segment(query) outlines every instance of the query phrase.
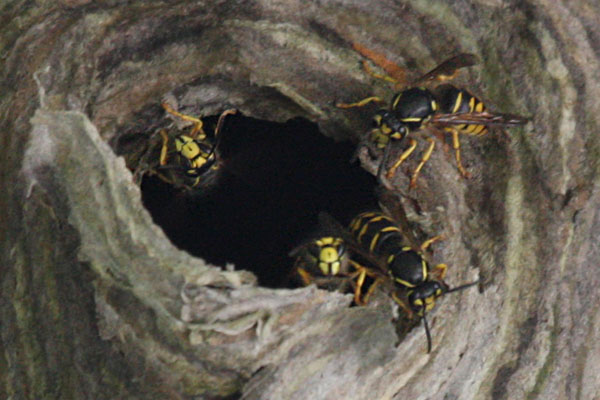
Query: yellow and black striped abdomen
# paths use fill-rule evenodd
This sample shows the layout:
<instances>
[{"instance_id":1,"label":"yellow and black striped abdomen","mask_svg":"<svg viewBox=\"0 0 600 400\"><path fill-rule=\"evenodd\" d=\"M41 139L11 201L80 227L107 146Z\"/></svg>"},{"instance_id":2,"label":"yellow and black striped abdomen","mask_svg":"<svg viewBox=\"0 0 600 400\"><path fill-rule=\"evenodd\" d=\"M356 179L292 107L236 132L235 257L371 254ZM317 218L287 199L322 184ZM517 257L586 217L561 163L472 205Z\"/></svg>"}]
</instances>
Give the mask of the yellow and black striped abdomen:
<instances>
[{"instance_id":1,"label":"yellow and black striped abdomen","mask_svg":"<svg viewBox=\"0 0 600 400\"><path fill-rule=\"evenodd\" d=\"M359 245L373 254L384 258L388 272L397 284L410 288L414 288L427 280L429 267L421 255L405 243L406 241L400 230L392 219L379 212L368 212L358 215L350 224L350 230Z\"/></svg>"},{"instance_id":2,"label":"yellow and black striped abdomen","mask_svg":"<svg viewBox=\"0 0 600 400\"><path fill-rule=\"evenodd\" d=\"M354 218L350 225L350 231L360 246L369 252L376 255L386 255L394 253L397 249L403 247L403 237L399 229L392 219L379 212L365 212Z\"/></svg>"},{"instance_id":3,"label":"yellow and black striped abdomen","mask_svg":"<svg viewBox=\"0 0 600 400\"><path fill-rule=\"evenodd\" d=\"M487 110L484 103L464 89L459 89L451 85L443 85L437 88L439 108L440 113L449 114L482 113ZM453 125L452 128L463 134L478 136L485 135L488 131L487 126L480 124L460 124L458 125Z\"/></svg>"},{"instance_id":4,"label":"yellow and black striped abdomen","mask_svg":"<svg viewBox=\"0 0 600 400\"><path fill-rule=\"evenodd\" d=\"M380 212L366 212L357 216L350 224L350 230L359 245L372 254L384 258L388 272L397 283L410 288L416 287L428 279L428 265L419 253L405 244L406 240L394 221Z\"/></svg>"}]
</instances>

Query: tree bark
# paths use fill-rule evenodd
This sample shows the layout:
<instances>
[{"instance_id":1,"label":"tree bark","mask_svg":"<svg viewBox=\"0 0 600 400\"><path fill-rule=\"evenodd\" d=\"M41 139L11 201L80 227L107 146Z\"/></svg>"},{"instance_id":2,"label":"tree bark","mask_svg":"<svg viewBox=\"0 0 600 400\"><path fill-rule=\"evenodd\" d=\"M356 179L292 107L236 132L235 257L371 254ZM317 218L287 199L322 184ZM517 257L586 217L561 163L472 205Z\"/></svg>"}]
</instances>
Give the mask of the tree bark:
<instances>
[{"instance_id":1,"label":"tree bark","mask_svg":"<svg viewBox=\"0 0 600 400\"><path fill-rule=\"evenodd\" d=\"M1 172L2 244L0 358L1 391L9 398L112 398L374 399L549 399L599 399L600 352L599 273L600 201L599 172L600 10L597 1L501 0L429 1L206 1L7 1L2 8ZM425 354L423 329L414 329L398 344L391 303L349 308L349 297L309 288L293 290L264 289L249 272L218 269L173 247L142 206L140 192L122 158L124 134L146 130L162 115L159 103L167 94L207 115L232 106L249 116L280 122L299 115L318 123L325 135L358 141L369 128L373 108L341 110L334 104L375 94L389 100L395 89L365 74L353 43L363 44L419 75L457 52L474 52L482 62L465 73L459 82L486 100L489 109L531 116L527 127L508 130L509 141L501 133L461 140L465 164L474 178L460 179L451 151L435 151L423 171L416 190L408 191L405 171L386 184L419 232L432 236L443 232L447 238L435 253L435 261L449 263L448 282L453 285L481 278L480 288L444 297L430 316L434 351ZM361 153L363 166L375 174L378 162ZM418 156L406 162L408 170L417 166Z\"/></svg>"}]
</instances>

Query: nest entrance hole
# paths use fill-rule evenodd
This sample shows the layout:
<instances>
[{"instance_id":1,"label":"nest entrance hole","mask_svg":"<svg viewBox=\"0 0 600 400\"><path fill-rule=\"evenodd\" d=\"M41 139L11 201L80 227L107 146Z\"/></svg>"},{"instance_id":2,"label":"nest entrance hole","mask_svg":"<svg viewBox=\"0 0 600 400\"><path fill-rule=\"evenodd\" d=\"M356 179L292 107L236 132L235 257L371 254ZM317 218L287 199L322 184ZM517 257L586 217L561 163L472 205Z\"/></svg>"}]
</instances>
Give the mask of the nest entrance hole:
<instances>
[{"instance_id":1,"label":"nest entrance hole","mask_svg":"<svg viewBox=\"0 0 600 400\"><path fill-rule=\"evenodd\" d=\"M362 169L357 162L350 163L356 146L349 142L335 142L321 134L316 125L303 118L294 118L282 124L238 115L228 117L223 127L219 151L223 161L221 175L211 186L184 190L178 189L152 175L145 176L141 183L143 201L153 218L176 246L215 265L234 264L236 269L250 270L257 275L260 285L270 287L289 287L293 261L287 254L318 229L318 212L326 211L345 225L359 212L376 207L375 178ZM217 117L204 118L207 126L214 125Z\"/></svg>"}]
</instances>

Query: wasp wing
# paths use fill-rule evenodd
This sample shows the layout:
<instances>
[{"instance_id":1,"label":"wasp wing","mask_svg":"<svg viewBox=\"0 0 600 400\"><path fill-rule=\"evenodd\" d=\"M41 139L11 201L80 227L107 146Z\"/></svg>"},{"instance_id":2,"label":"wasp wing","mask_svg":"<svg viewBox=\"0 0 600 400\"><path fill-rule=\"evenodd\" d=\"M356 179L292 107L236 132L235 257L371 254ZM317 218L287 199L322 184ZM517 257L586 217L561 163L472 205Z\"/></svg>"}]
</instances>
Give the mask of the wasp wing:
<instances>
[{"instance_id":1,"label":"wasp wing","mask_svg":"<svg viewBox=\"0 0 600 400\"><path fill-rule=\"evenodd\" d=\"M423 84L434 81L443 81L451 79L457 74L458 70L478 64L478 58L474 55L470 53L462 53L446 60L432 70L428 72L415 81L414 84L421 83Z\"/></svg>"},{"instance_id":2,"label":"wasp wing","mask_svg":"<svg viewBox=\"0 0 600 400\"><path fill-rule=\"evenodd\" d=\"M392 218L400 230L408 245L414 250L420 252L420 245L411 227L411 225L405 212L398 194L386 189L377 189L378 198L380 202L380 206L383 211ZM428 262L429 254L423 254Z\"/></svg>"},{"instance_id":3,"label":"wasp wing","mask_svg":"<svg viewBox=\"0 0 600 400\"><path fill-rule=\"evenodd\" d=\"M527 118L522 116L510 114L505 114L482 112L484 113L466 113L444 114L436 114L432 116L431 121L434 124L440 126L444 126L468 124L491 126L515 126L524 125L530 120Z\"/></svg>"}]
</instances>

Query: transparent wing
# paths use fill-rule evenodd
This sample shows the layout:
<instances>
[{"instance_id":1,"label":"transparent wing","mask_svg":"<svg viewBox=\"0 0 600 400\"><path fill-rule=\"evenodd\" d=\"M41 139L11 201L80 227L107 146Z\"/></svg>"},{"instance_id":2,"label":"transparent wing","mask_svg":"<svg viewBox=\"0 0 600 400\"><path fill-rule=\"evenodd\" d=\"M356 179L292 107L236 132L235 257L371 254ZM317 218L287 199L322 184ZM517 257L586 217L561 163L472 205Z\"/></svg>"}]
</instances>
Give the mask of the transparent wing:
<instances>
[{"instance_id":1,"label":"transparent wing","mask_svg":"<svg viewBox=\"0 0 600 400\"><path fill-rule=\"evenodd\" d=\"M462 53L446 60L439 65L416 80L413 84L417 84L419 83L424 84L435 81L443 81L451 79L457 74L458 70L478 64L478 59L475 55L468 53Z\"/></svg>"},{"instance_id":2,"label":"transparent wing","mask_svg":"<svg viewBox=\"0 0 600 400\"><path fill-rule=\"evenodd\" d=\"M434 125L443 126L469 124L492 126L514 126L525 125L529 120L528 118L521 116L510 114L505 114L482 112L484 113L467 113L445 114L436 114L432 116L431 121Z\"/></svg>"}]
</instances>

